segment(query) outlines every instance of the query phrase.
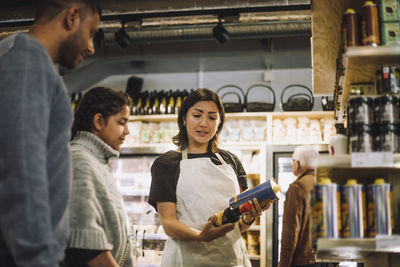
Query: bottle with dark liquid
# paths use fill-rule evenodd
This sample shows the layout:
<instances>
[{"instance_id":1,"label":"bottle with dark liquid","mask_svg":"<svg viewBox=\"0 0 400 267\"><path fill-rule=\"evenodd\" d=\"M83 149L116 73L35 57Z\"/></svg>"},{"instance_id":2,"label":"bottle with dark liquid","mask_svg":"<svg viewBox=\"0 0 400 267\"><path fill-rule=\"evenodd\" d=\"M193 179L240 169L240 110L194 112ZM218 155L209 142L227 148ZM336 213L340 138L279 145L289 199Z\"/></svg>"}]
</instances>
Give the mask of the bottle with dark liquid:
<instances>
[{"instance_id":1,"label":"bottle with dark liquid","mask_svg":"<svg viewBox=\"0 0 400 267\"><path fill-rule=\"evenodd\" d=\"M253 207L252 203L249 201L235 208L229 207L224 210L217 213L217 218L216 222L212 223L216 226L220 226L223 225L227 223L232 223L237 222L240 218L241 215L246 212L251 210Z\"/></svg>"},{"instance_id":2,"label":"bottle with dark liquid","mask_svg":"<svg viewBox=\"0 0 400 267\"><path fill-rule=\"evenodd\" d=\"M167 114L167 96L165 92L163 91L161 91L160 94L160 100L161 98L160 105L160 114Z\"/></svg>"},{"instance_id":3,"label":"bottle with dark liquid","mask_svg":"<svg viewBox=\"0 0 400 267\"><path fill-rule=\"evenodd\" d=\"M174 94L172 91L173 90L169 90L168 96L167 111L166 113L169 114L174 114L175 101Z\"/></svg>"}]
</instances>

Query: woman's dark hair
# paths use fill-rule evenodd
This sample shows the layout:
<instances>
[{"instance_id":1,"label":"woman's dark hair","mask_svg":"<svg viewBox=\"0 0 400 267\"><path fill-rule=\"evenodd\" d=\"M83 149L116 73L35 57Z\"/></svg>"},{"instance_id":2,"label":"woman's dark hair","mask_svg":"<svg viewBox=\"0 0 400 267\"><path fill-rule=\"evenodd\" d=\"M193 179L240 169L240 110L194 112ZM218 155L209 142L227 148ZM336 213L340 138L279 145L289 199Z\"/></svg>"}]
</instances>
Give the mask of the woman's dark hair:
<instances>
[{"instance_id":1,"label":"woman's dark hair","mask_svg":"<svg viewBox=\"0 0 400 267\"><path fill-rule=\"evenodd\" d=\"M38 0L37 2L35 18L36 22L37 20L46 18L48 20L53 18L57 15L62 11L73 5L79 5L83 7L80 11L82 20L87 16L88 10L92 14L98 14L101 18L102 11L99 5L96 0Z\"/></svg>"},{"instance_id":2,"label":"woman's dark hair","mask_svg":"<svg viewBox=\"0 0 400 267\"><path fill-rule=\"evenodd\" d=\"M94 126L93 123L93 118L96 114L100 113L104 118L107 121L109 117L118 113L127 105L130 109L133 104L131 99L129 95L125 93L112 90L112 89L104 87L95 87L86 93L80 103L76 112L72 128L71 141L75 136L78 131L86 131L91 132Z\"/></svg>"},{"instance_id":3,"label":"woman's dark hair","mask_svg":"<svg viewBox=\"0 0 400 267\"><path fill-rule=\"evenodd\" d=\"M225 113L223 105L221 100L219 96L214 92L209 89L205 88L200 88L190 93L188 97L184 101L182 104L178 114L178 123L179 131L177 135L173 137L173 143L183 149L187 148L188 144L188 138L186 128L184 125L184 120L186 117L188 110L199 101L213 101L217 106L221 120L218 126L217 131L213 138L209 142L207 152L211 153L215 153L219 151L218 144L218 136L222 130L225 118Z\"/></svg>"}]
</instances>

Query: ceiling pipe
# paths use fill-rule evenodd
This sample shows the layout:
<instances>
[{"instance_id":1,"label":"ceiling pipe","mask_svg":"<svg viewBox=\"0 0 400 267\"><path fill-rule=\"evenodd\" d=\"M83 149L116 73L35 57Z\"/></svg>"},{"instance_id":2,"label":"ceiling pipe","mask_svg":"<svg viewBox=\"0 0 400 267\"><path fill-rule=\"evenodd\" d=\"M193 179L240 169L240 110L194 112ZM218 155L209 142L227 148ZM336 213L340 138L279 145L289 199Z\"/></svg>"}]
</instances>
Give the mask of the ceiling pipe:
<instances>
[{"instance_id":1,"label":"ceiling pipe","mask_svg":"<svg viewBox=\"0 0 400 267\"><path fill-rule=\"evenodd\" d=\"M283 37L296 36L311 36L311 20L306 20L304 21L276 21L251 24L224 25L231 39L252 38ZM147 42L173 42L182 41L205 40L209 40L214 39L213 34L213 27L216 25L198 26L172 27L161 28L161 27L136 29L128 28L126 29L128 34L131 39L133 44ZM112 45L116 44L114 40L114 33L117 29L106 28L104 36L106 45Z\"/></svg>"}]
</instances>

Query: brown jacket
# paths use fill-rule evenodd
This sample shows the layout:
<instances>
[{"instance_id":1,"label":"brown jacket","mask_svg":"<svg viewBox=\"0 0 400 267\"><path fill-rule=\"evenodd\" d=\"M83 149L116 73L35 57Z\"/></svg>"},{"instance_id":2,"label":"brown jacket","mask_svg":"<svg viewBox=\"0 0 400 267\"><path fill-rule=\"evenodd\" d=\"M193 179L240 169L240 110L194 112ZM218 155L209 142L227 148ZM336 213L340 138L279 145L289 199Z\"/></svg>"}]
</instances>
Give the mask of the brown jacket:
<instances>
[{"instance_id":1,"label":"brown jacket","mask_svg":"<svg viewBox=\"0 0 400 267\"><path fill-rule=\"evenodd\" d=\"M286 194L286 199L284 205L284 209L282 231L281 250L279 267L287 267L291 266L311 264L316 262L314 253L311 246L311 219L310 196L310 191L314 188L315 182L315 176L313 171L308 171L291 184Z\"/></svg>"}]
</instances>

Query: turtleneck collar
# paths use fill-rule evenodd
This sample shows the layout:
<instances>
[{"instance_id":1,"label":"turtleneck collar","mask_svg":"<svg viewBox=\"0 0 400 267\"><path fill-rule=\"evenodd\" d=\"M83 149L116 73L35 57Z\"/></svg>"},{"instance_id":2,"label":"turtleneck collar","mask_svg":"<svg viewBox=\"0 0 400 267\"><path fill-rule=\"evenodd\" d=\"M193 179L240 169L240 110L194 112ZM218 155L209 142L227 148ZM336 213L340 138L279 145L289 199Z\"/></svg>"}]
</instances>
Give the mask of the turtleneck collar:
<instances>
[{"instance_id":1,"label":"turtleneck collar","mask_svg":"<svg viewBox=\"0 0 400 267\"><path fill-rule=\"evenodd\" d=\"M98 137L92 133L85 131L77 131L76 135L72 141L71 140L71 145L79 145L86 148L87 149L94 154L96 158L98 158L101 162L106 163L108 163L108 160L112 158L116 158L120 156L119 152L108 145L102 140Z\"/></svg>"}]
</instances>

